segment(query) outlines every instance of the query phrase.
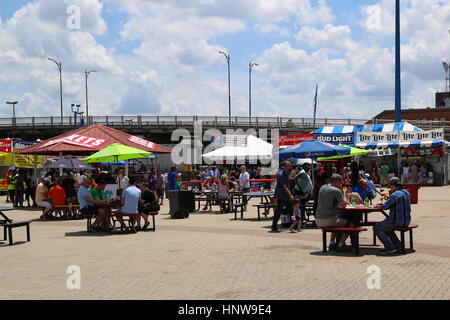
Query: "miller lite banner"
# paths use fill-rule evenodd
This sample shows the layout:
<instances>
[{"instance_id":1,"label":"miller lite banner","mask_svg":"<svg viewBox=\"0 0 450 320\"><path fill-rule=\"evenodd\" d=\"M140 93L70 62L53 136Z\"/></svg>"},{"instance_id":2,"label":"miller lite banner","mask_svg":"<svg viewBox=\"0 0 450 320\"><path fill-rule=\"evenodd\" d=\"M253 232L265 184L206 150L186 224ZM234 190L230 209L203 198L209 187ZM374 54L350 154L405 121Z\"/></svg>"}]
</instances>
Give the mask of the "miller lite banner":
<instances>
[{"instance_id":1,"label":"miller lite banner","mask_svg":"<svg viewBox=\"0 0 450 320\"><path fill-rule=\"evenodd\" d=\"M314 135L314 139L318 141L329 143L335 145L343 144L346 145L354 145L355 141L354 137L355 137L354 133L352 132L350 133L315 133Z\"/></svg>"},{"instance_id":2,"label":"miller lite banner","mask_svg":"<svg viewBox=\"0 0 450 320\"><path fill-rule=\"evenodd\" d=\"M315 138L313 133L308 133L310 134L298 135L280 135L278 136L278 140L279 146L288 146L295 145L304 141Z\"/></svg>"}]
</instances>

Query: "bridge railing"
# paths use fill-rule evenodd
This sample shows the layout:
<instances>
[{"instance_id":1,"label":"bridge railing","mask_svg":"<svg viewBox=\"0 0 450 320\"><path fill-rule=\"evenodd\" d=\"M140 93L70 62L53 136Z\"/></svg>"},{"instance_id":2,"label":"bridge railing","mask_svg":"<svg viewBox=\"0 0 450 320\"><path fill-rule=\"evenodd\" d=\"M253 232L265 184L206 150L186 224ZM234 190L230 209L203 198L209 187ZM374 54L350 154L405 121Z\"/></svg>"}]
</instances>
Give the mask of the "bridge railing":
<instances>
[{"instance_id":1,"label":"bridge railing","mask_svg":"<svg viewBox=\"0 0 450 320\"><path fill-rule=\"evenodd\" d=\"M119 116L91 116L84 121L89 124L97 123L110 126L121 127L180 127L178 126L192 127L195 121L201 121L204 127L237 128L274 128L311 130L325 126L342 126L392 123L392 120L369 119L348 119L326 118L317 118L315 121L311 118L277 117L271 117L207 116L152 116L130 115L121 115ZM0 128L10 127L15 128L65 128L74 126L75 121L73 116L66 116L62 118L57 117L30 117L0 118ZM405 120L418 127L425 130L440 128L444 127L446 132L450 132L450 121L430 120ZM80 119L76 119L79 124Z\"/></svg>"}]
</instances>

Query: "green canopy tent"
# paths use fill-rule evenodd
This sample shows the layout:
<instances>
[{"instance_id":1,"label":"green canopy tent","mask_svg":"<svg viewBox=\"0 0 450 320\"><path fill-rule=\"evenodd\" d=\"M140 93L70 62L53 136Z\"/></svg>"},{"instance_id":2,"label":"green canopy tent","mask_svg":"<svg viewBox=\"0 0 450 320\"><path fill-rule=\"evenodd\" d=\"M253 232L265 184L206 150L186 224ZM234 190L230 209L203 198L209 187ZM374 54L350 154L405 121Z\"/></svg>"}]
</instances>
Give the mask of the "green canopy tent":
<instances>
[{"instance_id":1,"label":"green canopy tent","mask_svg":"<svg viewBox=\"0 0 450 320\"><path fill-rule=\"evenodd\" d=\"M354 147L347 146L342 144L340 144L340 146L350 148L350 154L346 155L337 155L329 157L318 158L317 161L325 161L330 160L341 159L343 158L367 154L370 151Z\"/></svg>"},{"instance_id":2,"label":"green canopy tent","mask_svg":"<svg viewBox=\"0 0 450 320\"><path fill-rule=\"evenodd\" d=\"M117 143L113 143L107 147L83 159L83 162L88 163L114 162L125 160L133 159L146 158L152 154L152 153Z\"/></svg>"}]
</instances>

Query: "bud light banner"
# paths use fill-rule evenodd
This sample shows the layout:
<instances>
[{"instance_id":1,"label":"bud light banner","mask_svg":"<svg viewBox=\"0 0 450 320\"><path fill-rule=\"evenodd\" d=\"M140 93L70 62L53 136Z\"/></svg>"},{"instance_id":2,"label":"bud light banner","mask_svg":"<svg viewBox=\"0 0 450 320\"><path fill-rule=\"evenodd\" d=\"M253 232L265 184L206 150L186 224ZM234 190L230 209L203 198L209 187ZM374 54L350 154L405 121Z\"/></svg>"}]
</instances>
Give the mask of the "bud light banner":
<instances>
[{"instance_id":1,"label":"bud light banner","mask_svg":"<svg viewBox=\"0 0 450 320\"><path fill-rule=\"evenodd\" d=\"M334 133L336 134L330 133L315 133L314 135L314 139L318 141L324 142L336 145L342 144L347 145L354 145L354 133Z\"/></svg>"}]
</instances>

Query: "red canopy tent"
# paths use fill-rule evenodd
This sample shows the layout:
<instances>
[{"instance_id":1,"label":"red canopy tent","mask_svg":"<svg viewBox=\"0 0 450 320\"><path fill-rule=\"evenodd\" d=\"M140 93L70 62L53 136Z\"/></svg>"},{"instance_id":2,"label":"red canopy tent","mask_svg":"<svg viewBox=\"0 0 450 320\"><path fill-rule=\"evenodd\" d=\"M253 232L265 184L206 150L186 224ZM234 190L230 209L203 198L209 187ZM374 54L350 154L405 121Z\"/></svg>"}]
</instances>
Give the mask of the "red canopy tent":
<instances>
[{"instance_id":1,"label":"red canopy tent","mask_svg":"<svg viewBox=\"0 0 450 320\"><path fill-rule=\"evenodd\" d=\"M52 155L82 155L89 155L103 149L113 143L118 143L157 154L169 153L173 150L157 144L137 137L115 129L98 124L94 124L89 126L80 128L57 136L53 138L43 141L19 151L18 153L23 154Z\"/></svg>"}]
</instances>

